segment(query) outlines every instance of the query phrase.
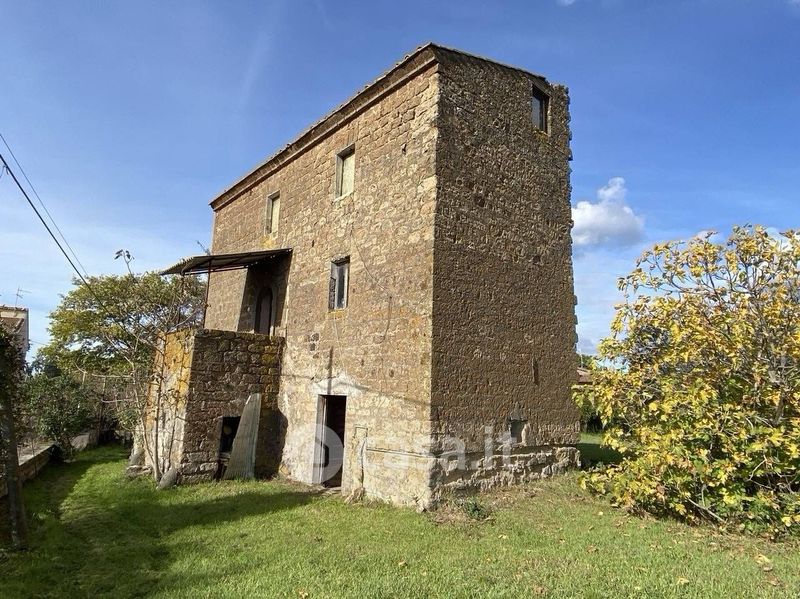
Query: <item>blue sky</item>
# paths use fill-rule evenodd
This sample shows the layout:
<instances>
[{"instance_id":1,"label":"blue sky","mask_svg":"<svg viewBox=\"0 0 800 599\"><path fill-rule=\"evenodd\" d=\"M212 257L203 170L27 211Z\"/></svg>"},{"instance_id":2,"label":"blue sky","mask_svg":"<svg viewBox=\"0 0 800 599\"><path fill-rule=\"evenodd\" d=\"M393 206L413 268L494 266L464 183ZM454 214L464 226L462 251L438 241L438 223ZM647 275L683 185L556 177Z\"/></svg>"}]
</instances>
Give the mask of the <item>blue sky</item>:
<instances>
[{"instance_id":1,"label":"blue sky","mask_svg":"<svg viewBox=\"0 0 800 599\"><path fill-rule=\"evenodd\" d=\"M211 216L207 203L214 195L424 41L435 41L532 70L571 87L575 268L581 350L590 350L606 333L616 296L615 279L629 271L641 250L656 241L691 236L704 229L728 230L735 223L760 223L781 229L800 225L800 0L564 0L417 2L296 0L251 2L52 2L0 0L0 128L90 274L121 272L113 257L118 248L131 250L138 271L167 265L209 243ZM31 335L35 343L47 341L47 315L70 285L69 268L6 175L0 183L0 303L14 303L18 286L32 312Z\"/></svg>"}]
</instances>

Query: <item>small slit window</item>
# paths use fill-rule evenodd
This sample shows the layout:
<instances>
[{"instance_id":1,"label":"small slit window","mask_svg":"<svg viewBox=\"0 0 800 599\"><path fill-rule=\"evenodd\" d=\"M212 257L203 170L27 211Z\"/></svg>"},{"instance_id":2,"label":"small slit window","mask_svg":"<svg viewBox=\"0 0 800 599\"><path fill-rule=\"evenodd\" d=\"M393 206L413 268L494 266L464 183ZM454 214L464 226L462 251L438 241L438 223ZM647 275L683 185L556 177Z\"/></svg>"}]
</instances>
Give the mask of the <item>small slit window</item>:
<instances>
[{"instance_id":1,"label":"small slit window","mask_svg":"<svg viewBox=\"0 0 800 599\"><path fill-rule=\"evenodd\" d=\"M355 158L355 148L351 146L337 155L336 168L336 198L347 196L352 193L354 188Z\"/></svg>"},{"instance_id":2,"label":"small slit window","mask_svg":"<svg viewBox=\"0 0 800 599\"><path fill-rule=\"evenodd\" d=\"M511 419L509 425L509 432L511 440L513 444L519 444L523 443L523 432L527 421L516 419Z\"/></svg>"},{"instance_id":3,"label":"small slit window","mask_svg":"<svg viewBox=\"0 0 800 599\"><path fill-rule=\"evenodd\" d=\"M532 119L535 128L540 131L547 132L548 122L547 123L548 113L548 105L549 103L547 95L534 87L532 97Z\"/></svg>"},{"instance_id":4,"label":"small slit window","mask_svg":"<svg viewBox=\"0 0 800 599\"><path fill-rule=\"evenodd\" d=\"M280 211L280 195L276 193L268 197L266 209L266 234L274 234L278 231Z\"/></svg>"},{"instance_id":5,"label":"small slit window","mask_svg":"<svg viewBox=\"0 0 800 599\"><path fill-rule=\"evenodd\" d=\"M349 270L350 260L348 257L331 263L331 272L330 276L328 306L329 310L334 310L346 308L348 300Z\"/></svg>"}]
</instances>

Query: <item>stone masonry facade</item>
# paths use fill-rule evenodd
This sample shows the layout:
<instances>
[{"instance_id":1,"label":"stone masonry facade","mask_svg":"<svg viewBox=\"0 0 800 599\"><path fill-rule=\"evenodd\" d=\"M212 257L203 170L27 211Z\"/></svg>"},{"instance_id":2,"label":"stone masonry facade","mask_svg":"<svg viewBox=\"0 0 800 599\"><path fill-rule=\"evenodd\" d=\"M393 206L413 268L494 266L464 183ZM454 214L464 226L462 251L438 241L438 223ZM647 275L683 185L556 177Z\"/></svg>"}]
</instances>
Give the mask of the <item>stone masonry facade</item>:
<instances>
[{"instance_id":1,"label":"stone masonry facade","mask_svg":"<svg viewBox=\"0 0 800 599\"><path fill-rule=\"evenodd\" d=\"M547 84L535 76L457 53L447 53L439 77L439 108L437 156L437 201L434 249L432 344L433 349L431 413L435 438L457 438L463 442L469 471L452 470L452 460L439 460L432 477L436 486L481 486L524 481L563 470L577 459L572 445L578 441L578 417L570 392L575 362L575 299L572 281L568 95L565 87ZM531 116L532 87L548 97L549 112L545 131L538 130ZM494 436L493 452L486 452L486 436ZM514 427L515 441L505 439Z\"/></svg>"},{"instance_id":2,"label":"stone masonry facade","mask_svg":"<svg viewBox=\"0 0 800 599\"><path fill-rule=\"evenodd\" d=\"M219 469L219 449L223 417L240 417L248 397L254 393L261 393L261 411L257 448L256 475L271 476L277 472L279 463L274 457L280 455L285 426L277 409L277 404L283 339L259 334L204 329L197 331L181 331L166 335L162 351L157 354L155 376L149 392L149 417L145 432L158 441L148 444L153 450L142 458L151 469L157 460L161 473L176 469L181 482L211 481Z\"/></svg>"},{"instance_id":3,"label":"stone masonry facade","mask_svg":"<svg viewBox=\"0 0 800 599\"><path fill-rule=\"evenodd\" d=\"M428 506L446 491L524 482L559 472L576 462L580 417L569 392L574 379L575 322L570 240L569 123L567 90L531 73L428 43L421 47L211 202L214 213L213 255L290 248L292 252L246 269L211 273L205 330L194 341L187 414L182 443L182 471L186 477L204 478L215 461L216 421L234 401L225 389L260 390L270 396L267 411L274 441L262 447L263 474L275 469L297 480L314 484L321 397L346 397L342 490L406 505ZM330 309L331 262L349 259L346 308ZM226 349L206 350L197 344L205 336L222 348L252 336L247 346L273 351L267 360ZM258 298L268 288L273 300L269 335L254 335ZM337 198L337 171L344 152L354 154L353 190ZM546 99L546 127L541 131L532 118L534 97ZM280 197L279 222L270 224L269 200Z\"/></svg>"}]
</instances>

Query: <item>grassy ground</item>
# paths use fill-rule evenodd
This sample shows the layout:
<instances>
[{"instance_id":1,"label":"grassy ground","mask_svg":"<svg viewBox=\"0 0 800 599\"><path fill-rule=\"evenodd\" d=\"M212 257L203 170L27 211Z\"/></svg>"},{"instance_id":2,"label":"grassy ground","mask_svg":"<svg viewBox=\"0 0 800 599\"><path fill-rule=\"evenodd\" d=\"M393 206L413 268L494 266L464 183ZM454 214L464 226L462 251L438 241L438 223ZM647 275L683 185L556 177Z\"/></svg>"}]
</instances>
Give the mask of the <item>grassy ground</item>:
<instances>
[{"instance_id":1,"label":"grassy ground","mask_svg":"<svg viewBox=\"0 0 800 599\"><path fill-rule=\"evenodd\" d=\"M602 433L582 433L581 438L581 442L577 445L581 455L581 460L583 468L588 468L600 463L607 464L616 464L621 458L620 454L616 451L607 447L602 447L601 444Z\"/></svg>"},{"instance_id":2,"label":"grassy ground","mask_svg":"<svg viewBox=\"0 0 800 599\"><path fill-rule=\"evenodd\" d=\"M346 505L339 497L319 495L282 482L228 482L156 491L148 480L127 481L123 476L124 456L119 449L102 448L81 454L73 464L50 468L26 487L34 549L26 554L0 554L0 597L345 597L524 597L800 597L800 553L797 546L715 534L710 530L630 517L579 490L575 474L522 489L494 493L479 500L493 511L488 521L473 522L455 505L429 515L377 504Z\"/></svg>"}]
</instances>

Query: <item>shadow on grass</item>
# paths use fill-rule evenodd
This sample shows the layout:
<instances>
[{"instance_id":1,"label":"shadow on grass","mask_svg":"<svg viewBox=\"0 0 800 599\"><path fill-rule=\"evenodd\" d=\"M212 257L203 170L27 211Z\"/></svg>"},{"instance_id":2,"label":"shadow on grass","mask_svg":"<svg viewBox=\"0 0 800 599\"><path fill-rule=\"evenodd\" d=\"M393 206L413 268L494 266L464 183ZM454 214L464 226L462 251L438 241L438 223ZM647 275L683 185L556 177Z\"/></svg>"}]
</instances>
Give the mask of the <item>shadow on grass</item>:
<instances>
[{"instance_id":1,"label":"shadow on grass","mask_svg":"<svg viewBox=\"0 0 800 599\"><path fill-rule=\"evenodd\" d=\"M173 560L198 558L208 551L206 530L219 528L242 519L295 508L313 500L313 493L277 490L254 483L219 483L157 491L150 480L129 481L123 477L124 455L121 450L100 450L88 452L73 463L49 469L26 490L32 531L31 540L32 550L26 554L10 555L5 563L0 562L0 597L146 596L157 590L180 590L192 582L171 576L168 571ZM229 540L225 543L235 546L235 541Z\"/></svg>"},{"instance_id":2,"label":"shadow on grass","mask_svg":"<svg viewBox=\"0 0 800 599\"><path fill-rule=\"evenodd\" d=\"M73 460L66 462L55 459L51 460L38 477L25 484L24 491L26 504L30 505L29 511L50 510L58 514L63 500L69 496L75 486L84 476L89 469L95 466L118 461L125 458L125 450L117 446L107 446L94 449L89 452L78 453Z\"/></svg>"},{"instance_id":3,"label":"shadow on grass","mask_svg":"<svg viewBox=\"0 0 800 599\"><path fill-rule=\"evenodd\" d=\"M51 512L57 514L62 500L67 496L77 482L92 465L121 459L124 456L120 447L96 449L89 454L78 454L77 459L67 463L52 459L34 479L25 482L23 486L23 492L26 514L29 521L29 528L35 528L37 515L43 512ZM8 543L7 532L8 505L6 496L0 500L0 547L7 547Z\"/></svg>"},{"instance_id":4,"label":"shadow on grass","mask_svg":"<svg viewBox=\"0 0 800 599\"><path fill-rule=\"evenodd\" d=\"M620 462L623 457L616 451L608 447L601 447L602 433L583 433L581 436L581 442L576 445L580 452L581 460L581 468L585 470L593 467L599 464L616 464Z\"/></svg>"}]
</instances>

